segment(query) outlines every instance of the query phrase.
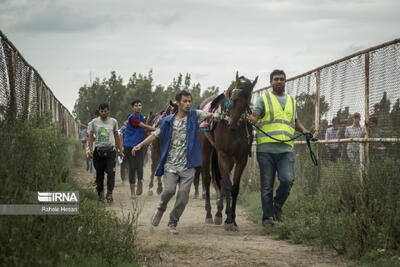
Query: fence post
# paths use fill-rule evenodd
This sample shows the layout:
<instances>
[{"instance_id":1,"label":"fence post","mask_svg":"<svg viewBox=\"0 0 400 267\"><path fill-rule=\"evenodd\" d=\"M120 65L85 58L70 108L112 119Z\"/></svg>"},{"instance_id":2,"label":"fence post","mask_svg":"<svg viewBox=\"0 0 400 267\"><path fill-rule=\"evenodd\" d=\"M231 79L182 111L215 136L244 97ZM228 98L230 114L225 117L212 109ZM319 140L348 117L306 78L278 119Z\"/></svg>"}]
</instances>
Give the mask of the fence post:
<instances>
[{"instance_id":1,"label":"fence post","mask_svg":"<svg viewBox=\"0 0 400 267\"><path fill-rule=\"evenodd\" d=\"M23 122L28 117L29 109L30 96L31 84L32 71L30 67L28 67L28 72L26 85L25 92L25 100L23 113L21 119Z\"/></svg>"},{"instance_id":2,"label":"fence post","mask_svg":"<svg viewBox=\"0 0 400 267\"><path fill-rule=\"evenodd\" d=\"M364 54L365 58L365 112L364 133L364 137L367 138L369 137L369 129L368 131L369 125L369 80L370 62L369 51ZM367 175L367 167L369 156L369 144L367 143L363 143L361 144L360 145L360 164L361 180L362 184L364 180Z\"/></svg>"},{"instance_id":3,"label":"fence post","mask_svg":"<svg viewBox=\"0 0 400 267\"><path fill-rule=\"evenodd\" d=\"M316 70L316 82L315 101L315 123L314 121L315 128L315 134L317 138L320 138L319 133L320 133L319 128L320 130L320 99L319 95L320 89L320 70ZM317 182L319 186L320 184L321 176L321 164L318 164L317 169ZM317 154L317 158L319 159L321 155L321 149L322 149L319 144L316 144L317 148L316 150Z\"/></svg>"},{"instance_id":4,"label":"fence post","mask_svg":"<svg viewBox=\"0 0 400 267\"><path fill-rule=\"evenodd\" d=\"M8 104L8 106L7 117L10 123L14 122L16 118L17 109L16 100L16 79L17 61L18 53L13 51L11 53L11 66L9 66L8 70L9 80L10 94L10 98Z\"/></svg>"}]
</instances>

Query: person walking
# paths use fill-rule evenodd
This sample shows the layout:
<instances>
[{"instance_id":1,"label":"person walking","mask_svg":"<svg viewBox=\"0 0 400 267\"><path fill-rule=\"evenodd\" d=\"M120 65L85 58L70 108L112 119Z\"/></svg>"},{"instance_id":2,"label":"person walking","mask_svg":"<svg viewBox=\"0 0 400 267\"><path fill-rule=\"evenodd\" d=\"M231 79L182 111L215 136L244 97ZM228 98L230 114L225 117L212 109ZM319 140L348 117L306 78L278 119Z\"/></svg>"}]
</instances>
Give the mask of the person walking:
<instances>
[{"instance_id":1,"label":"person walking","mask_svg":"<svg viewBox=\"0 0 400 267\"><path fill-rule=\"evenodd\" d=\"M143 176L144 154L143 150L137 152L134 158L131 153L132 148L144 140L145 134L145 130L150 131L155 131L155 128L144 123L145 122L144 117L142 113L142 104L141 100L137 99L137 100L132 101L131 105L133 112L129 117L126 126L125 135L123 144L124 148L124 152L127 158L129 166L129 181L130 185L131 197L133 200L137 195L141 195L143 190ZM136 178L137 176L137 189L135 194Z\"/></svg>"},{"instance_id":2,"label":"person walking","mask_svg":"<svg viewBox=\"0 0 400 267\"><path fill-rule=\"evenodd\" d=\"M160 138L161 144L161 159L157 167L156 176L160 176L164 175L164 189L161 194L159 203L151 220L152 226L158 226L160 221L169 201L175 194L177 185L179 187L174 207L170 214L168 225L168 231L173 234L178 234L177 226L179 219L188 203L190 190L195 174L195 169L202 165L202 155L200 141L199 126L200 122L208 118L218 119L218 115L200 110L191 110L192 102L192 95L187 91L183 90L178 92L175 98L178 106L178 112L163 118L159 123L160 127L155 132L133 148L132 153L133 155L142 150L143 146L148 145L157 138Z\"/></svg>"},{"instance_id":3,"label":"person walking","mask_svg":"<svg viewBox=\"0 0 400 267\"><path fill-rule=\"evenodd\" d=\"M118 148L120 157L123 158L124 156L118 133L118 122L113 118L109 117L109 113L110 109L108 104L104 103L99 105L99 116L91 121L88 126L89 130L89 157L94 159L93 160L96 171L96 183L99 201L104 201L104 173L107 172L107 192L106 199L108 203L112 203L113 201L112 193L115 185L115 175L116 153L116 147ZM95 134L97 139L93 142ZM95 144L95 148L93 151L93 144Z\"/></svg>"},{"instance_id":4,"label":"person walking","mask_svg":"<svg viewBox=\"0 0 400 267\"><path fill-rule=\"evenodd\" d=\"M256 137L257 143L257 160L259 164L260 172L261 201L263 214L262 219L263 225L274 224L274 220L282 221L282 208L288 197L295 178L294 166L295 158L293 151L294 141L282 143L274 140L257 129ZM291 96L285 93L286 73L282 70L274 70L270 75L270 82L272 87L272 91L262 94L256 102L252 116L248 114L248 119L259 126L264 132L277 139L282 140L286 140L294 136L295 130L304 133L309 133L297 118L296 109L296 100ZM276 171L278 176L280 183L274 199L273 194Z\"/></svg>"},{"instance_id":5,"label":"person walking","mask_svg":"<svg viewBox=\"0 0 400 267\"><path fill-rule=\"evenodd\" d=\"M359 112L357 112L353 114L353 124L347 127L346 126L345 134L345 138L360 138L364 136L364 128L360 125L361 115ZM347 151L347 157L353 162L358 162L360 158L360 143L354 142L352 142L347 144L346 153Z\"/></svg>"},{"instance_id":6,"label":"person walking","mask_svg":"<svg viewBox=\"0 0 400 267\"><path fill-rule=\"evenodd\" d=\"M129 176L129 166L128 161L126 156L123 158L118 157L118 159L120 166L120 175L122 183L122 185L125 185L126 178L126 174L127 172ZM118 131L118 132L120 139L120 143L123 144L126 130L126 125L128 121L129 120L125 120L123 123L123 125Z\"/></svg>"}]
</instances>

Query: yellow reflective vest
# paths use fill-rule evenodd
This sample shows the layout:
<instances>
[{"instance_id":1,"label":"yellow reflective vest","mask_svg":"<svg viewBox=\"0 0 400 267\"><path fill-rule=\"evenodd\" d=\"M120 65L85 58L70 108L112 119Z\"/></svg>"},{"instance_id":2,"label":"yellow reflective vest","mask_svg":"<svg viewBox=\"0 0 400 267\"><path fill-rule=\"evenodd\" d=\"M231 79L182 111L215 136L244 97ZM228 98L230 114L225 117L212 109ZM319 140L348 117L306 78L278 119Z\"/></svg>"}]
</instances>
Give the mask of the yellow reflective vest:
<instances>
[{"instance_id":1,"label":"yellow reflective vest","mask_svg":"<svg viewBox=\"0 0 400 267\"><path fill-rule=\"evenodd\" d=\"M257 125L260 128L266 133L277 139L282 140L287 140L294 137L295 129L296 100L288 95L286 101L285 108L283 109L276 97L272 92L269 92L262 94L265 107L265 113L264 117L258 120ZM270 143L280 143L267 136L263 133L257 129L256 132L256 136L257 144ZM284 142L292 147L294 146L294 141Z\"/></svg>"}]
</instances>

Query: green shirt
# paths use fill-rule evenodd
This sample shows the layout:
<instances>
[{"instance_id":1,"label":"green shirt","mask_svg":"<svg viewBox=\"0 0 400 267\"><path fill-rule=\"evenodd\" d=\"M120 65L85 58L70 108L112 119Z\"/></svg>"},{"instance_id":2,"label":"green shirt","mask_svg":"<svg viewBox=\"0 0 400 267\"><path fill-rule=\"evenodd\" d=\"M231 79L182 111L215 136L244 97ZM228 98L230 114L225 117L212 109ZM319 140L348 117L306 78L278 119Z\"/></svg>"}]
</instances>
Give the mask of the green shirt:
<instances>
[{"instance_id":1,"label":"green shirt","mask_svg":"<svg viewBox=\"0 0 400 267\"><path fill-rule=\"evenodd\" d=\"M281 153L292 152L293 150L291 146L285 143L263 143L257 145L257 152L277 153ZM254 106L254 112L259 113L262 119L265 115L265 105L262 96L260 96L257 100ZM283 110L285 108L287 97L286 93L284 96L277 96L275 95ZM296 114L296 119L297 117L297 112Z\"/></svg>"}]
</instances>

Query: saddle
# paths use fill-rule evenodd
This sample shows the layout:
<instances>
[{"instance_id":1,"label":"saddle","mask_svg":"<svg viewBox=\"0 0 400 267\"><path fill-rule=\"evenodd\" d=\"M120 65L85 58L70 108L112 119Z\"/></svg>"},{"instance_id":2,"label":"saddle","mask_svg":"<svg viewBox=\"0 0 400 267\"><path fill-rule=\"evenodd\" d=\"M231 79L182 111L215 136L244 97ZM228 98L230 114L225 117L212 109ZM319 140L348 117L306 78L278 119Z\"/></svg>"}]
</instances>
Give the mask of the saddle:
<instances>
[{"instance_id":1,"label":"saddle","mask_svg":"<svg viewBox=\"0 0 400 267\"><path fill-rule=\"evenodd\" d=\"M223 98L224 98L226 93L225 92L219 95L210 102L205 105L202 109L204 111L214 113L218 110L218 104L222 97ZM211 132L214 130L216 123L217 122L211 119L209 119L204 121L199 125L199 126L202 131L207 132Z\"/></svg>"}]
</instances>

